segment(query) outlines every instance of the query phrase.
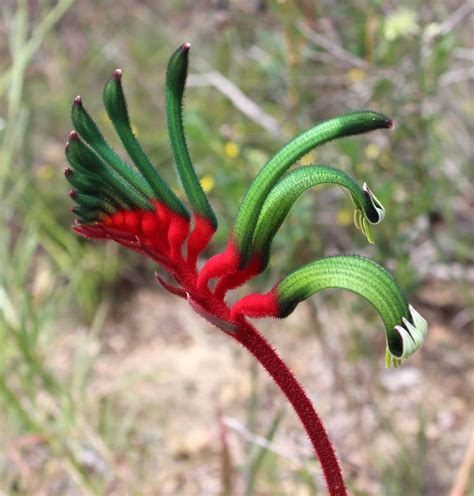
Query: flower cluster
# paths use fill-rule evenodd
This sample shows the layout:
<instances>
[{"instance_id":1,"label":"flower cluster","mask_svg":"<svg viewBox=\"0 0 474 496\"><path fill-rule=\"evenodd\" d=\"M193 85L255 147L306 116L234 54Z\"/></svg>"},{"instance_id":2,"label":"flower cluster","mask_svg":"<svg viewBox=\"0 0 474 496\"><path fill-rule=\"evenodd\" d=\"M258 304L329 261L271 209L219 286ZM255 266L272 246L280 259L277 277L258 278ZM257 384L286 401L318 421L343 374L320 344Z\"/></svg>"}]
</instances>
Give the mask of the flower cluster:
<instances>
[{"instance_id":1,"label":"flower cluster","mask_svg":"<svg viewBox=\"0 0 474 496\"><path fill-rule=\"evenodd\" d=\"M166 108L168 132L175 163L190 206L190 211L164 181L138 142L133 132L123 91L121 69L115 70L104 89L104 105L113 125L135 167L130 166L106 142L97 126L85 109L80 97L75 98L72 109L72 119L75 130L71 132L66 147L66 156L71 168L65 168L65 177L74 189L69 194L76 204L71 210L78 216L73 229L86 238L112 240L154 260L173 281L157 276L158 281L170 292L188 301L195 311L246 347L266 369L284 392L300 417L321 461L331 494L345 494L340 468L322 425L304 391L273 349L247 319L268 316L284 319L301 302L324 288L342 288L359 294L374 306L384 322L387 338L386 366L396 366L421 346L427 331L426 321L408 303L397 283L387 271L371 260L360 256L336 256L319 259L298 269L281 280L268 293L247 295L231 306L226 301L227 292L242 285L267 267L273 239L298 197L310 188L322 184L335 184L347 189L354 204L354 223L366 236L369 242L374 242L370 227L384 220L384 208L366 184L360 186L344 172L326 165L309 165L287 172L292 165L314 148L336 139L392 127L392 121L380 113L368 111L353 112L321 123L294 138L267 162L251 184L241 204L225 250L210 259L198 270L197 261L217 230L217 219L195 172L186 143L182 113L190 44L186 43L176 50L169 61L166 80Z\"/></svg>"}]
</instances>

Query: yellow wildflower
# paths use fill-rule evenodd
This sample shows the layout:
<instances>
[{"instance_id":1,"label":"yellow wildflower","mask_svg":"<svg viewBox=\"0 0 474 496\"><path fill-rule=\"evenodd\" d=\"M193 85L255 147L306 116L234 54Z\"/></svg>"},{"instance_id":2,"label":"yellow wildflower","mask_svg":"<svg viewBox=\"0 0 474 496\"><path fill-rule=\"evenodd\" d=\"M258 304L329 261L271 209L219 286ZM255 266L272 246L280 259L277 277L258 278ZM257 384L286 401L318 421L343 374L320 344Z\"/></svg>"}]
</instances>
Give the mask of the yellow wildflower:
<instances>
[{"instance_id":1,"label":"yellow wildflower","mask_svg":"<svg viewBox=\"0 0 474 496\"><path fill-rule=\"evenodd\" d=\"M379 146L374 143L369 143L365 149L365 154L368 159L373 160L377 159L379 156L381 152Z\"/></svg>"},{"instance_id":2,"label":"yellow wildflower","mask_svg":"<svg viewBox=\"0 0 474 496\"><path fill-rule=\"evenodd\" d=\"M302 157L301 162L302 165L309 165L314 163L316 159L316 152L314 151L311 152Z\"/></svg>"},{"instance_id":3,"label":"yellow wildflower","mask_svg":"<svg viewBox=\"0 0 474 496\"><path fill-rule=\"evenodd\" d=\"M239 156L240 152L238 145L234 142L230 141L224 145L224 153L230 158L235 158Z\"/></svg>"},{"instance_id":4,"label":"yellow wildflower","mask_svg":"<svg viewBox=\"0 0 474 496\"><path fill-rule=\"evenodd\" d=\"M208 193L214 189L215 183L215 179L210 175L205 175L201 178L200 182L201 186L206 194L207 193Z\"/></svg>"},{"instance_id":5,"label":"yellow wildflower","mask_svg":"<svg viewBox=\"0 0 474 496\"><path fill-rule=\"evenodd\" d=\"M346 75L349 82L349 83L354 84L358 82L362 81L366 78L366 74L365 71L359 68L353 68L348 71Z\"/></svg>"}]
</instances>

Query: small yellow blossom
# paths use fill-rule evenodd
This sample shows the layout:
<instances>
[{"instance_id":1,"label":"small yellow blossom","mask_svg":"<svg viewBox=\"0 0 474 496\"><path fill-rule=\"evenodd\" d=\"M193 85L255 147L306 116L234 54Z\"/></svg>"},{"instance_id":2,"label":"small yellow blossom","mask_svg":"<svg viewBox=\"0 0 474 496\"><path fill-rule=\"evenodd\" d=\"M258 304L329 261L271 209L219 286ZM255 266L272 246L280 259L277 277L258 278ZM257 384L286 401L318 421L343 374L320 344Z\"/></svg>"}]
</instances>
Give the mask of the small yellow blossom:
<instances>
[{"instance_id":1,"label":"small yellow blossom","mask_svg":"<svg viewBox=\"0 0 474 496\"><path fill-rule=\"evenodd\" d=\"M377 159L379 156L381 152L381 150L377 144L373 143L369 143L365 149L365 155L368 159L373 160Z\"/></svg>"},{"instance_id":2,"label":"small yellow blossom","mask_svg":"<svg viewBox=\"0 0 474 496\"><path fill-rule=\"evenodd\" d=\"M234 142L230 141L224 145L224 153L230 158L235 158L239 156L240 152L238 145Z\"/></svg>"},{"instance_id":3,"label":"small yellow blossom","mask_svg":"<svg viewBox=\"0 0 474 496\"><path fill-rule=\"evenodd\" d=\"M316 160L316 152L314 151L311 152L302 157L301 162L301 164L305 166L308 165L313 164Z\"/></svg>"},{"instance_id":4,"label":"small yellow blossom","mask_svg":"<svg viewBox=\"0 0 474 496\"><path fill-rule=\"evenodd\" d=\"M200 183L205 193L208 193L214 189L215 183L215 179L210 175L205 175L201 178Z\"/></svg>"},{"instance_id":5,"label":"small yellow blossom","mask_svg":"<svg viewBox=\"0 0 474 496\"><path fill-rule=\"evenodd\" d=\"M366 74L365 71L359 68L353 68L348 71L346 75L349 82L349 83L354 84L364 80L366 78Z\"/></svg>"}]
</instances>

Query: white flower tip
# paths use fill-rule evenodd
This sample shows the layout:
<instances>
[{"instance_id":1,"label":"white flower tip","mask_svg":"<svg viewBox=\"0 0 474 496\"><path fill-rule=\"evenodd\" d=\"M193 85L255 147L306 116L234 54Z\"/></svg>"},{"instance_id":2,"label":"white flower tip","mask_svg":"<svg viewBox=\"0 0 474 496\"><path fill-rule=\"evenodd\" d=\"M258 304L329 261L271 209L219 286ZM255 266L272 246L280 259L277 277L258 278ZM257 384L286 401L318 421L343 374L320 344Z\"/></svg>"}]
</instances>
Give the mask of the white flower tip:
<instances>
[{"instance_id":1,"label":"white flower tip","mask_svg":"<svg viewBox=\"0 0 474 496\"><path fill-rule=\"evenodd\" d=\"M426 320L416 311L412 305L409 305L409 310L411 319L411 323L405 316L402 320L403 324L396 326L395 329L398 333L402 341L402 353L398 356L394 356L387 347L386 355L386 364L389 369L392 366L397 367L401 364L401 360L406 358L414 353L422 346L428 330L428 325Z\"/></svg>"}]
</instances>

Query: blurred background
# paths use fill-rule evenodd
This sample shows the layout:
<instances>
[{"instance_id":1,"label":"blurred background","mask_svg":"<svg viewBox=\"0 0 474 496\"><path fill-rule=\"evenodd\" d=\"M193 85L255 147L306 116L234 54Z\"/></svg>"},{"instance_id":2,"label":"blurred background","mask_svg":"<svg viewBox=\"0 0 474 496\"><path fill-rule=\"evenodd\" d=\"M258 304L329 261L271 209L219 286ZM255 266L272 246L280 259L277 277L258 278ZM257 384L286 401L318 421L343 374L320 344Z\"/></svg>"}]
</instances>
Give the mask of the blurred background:
<instances>
[{"instance_id":1,"label":"blurred background","mask_svg":"<svg viewBox=\"0 0 474 496\"><path fill-rule=\"evenodd\" d=\"M301 163L329 163L368 183L388 211L384 222L374 229L375 246L352 226L352 202L337 187L310 191L299 200L275 241L271 267L251 285L230 296L265 290L288 271L323 255L355 252L371 257L391 270L430 326L426 345L399 370L384 369L385 337L381 320L367 303L346 292L328 291L301 305L288 320L257 323L302 382L326 425L341 460L349 490L353 495L474 495L472 467L474 452L471 423L474 378L473 361L474 203L472 157L473 1L447 0L389 2L361 0L238 1L1 0L0 19L0 495L325 495L321 471L299 422L270 379L239 347L154 283L154 265L111 244L87 242L73 234L63 149L71 125L69 115L72 100L78 93L113 145L119 146L101 103L102 87L115 67L121 67L132 119L139 138L165 178L179 191L165 131L163 83L168 56L184 41L192 42L191 69L184 113L188 140L199 176L220 219L220 228L205 256L222 250L243 193L266 160L293 136L322 120L351 110L372 108L394 118L395 130L335 142L302 159Z\"/></svg>"}]
</instances>

